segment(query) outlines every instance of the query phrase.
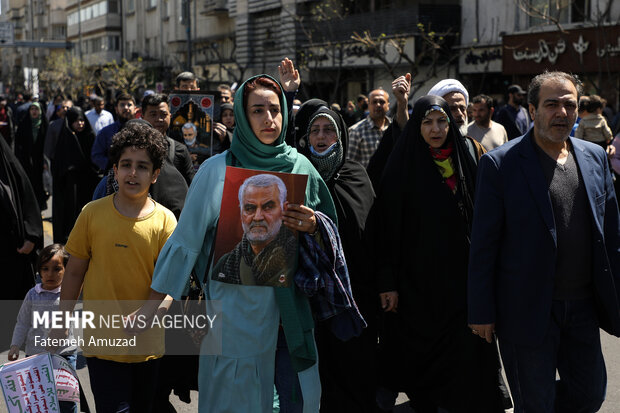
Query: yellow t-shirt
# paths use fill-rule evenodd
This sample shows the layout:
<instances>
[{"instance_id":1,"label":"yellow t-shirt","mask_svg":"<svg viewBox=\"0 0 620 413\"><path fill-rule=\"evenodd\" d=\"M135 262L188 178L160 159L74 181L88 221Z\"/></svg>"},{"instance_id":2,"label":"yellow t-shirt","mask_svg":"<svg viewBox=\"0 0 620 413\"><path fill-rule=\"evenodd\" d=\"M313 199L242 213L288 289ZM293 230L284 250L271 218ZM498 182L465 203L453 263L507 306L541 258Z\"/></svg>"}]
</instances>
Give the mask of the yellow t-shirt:
<instances>
[{"instance_id":1,"label":"yellow t-shirt","mask_svg":"<svg viewBox=\"0 0 620 413\"><path fill-rule=\"evenodd\" d=\"M89 264L84 278L83 297L86 307L88 301L101 301L144 300L148 298L155 264L160 251L176 226L176 219L171 211L156 202L153 211L145 217L137 218L127 217L118 212L113 203L113 194L104 198L91 202L84 207L77 220L66 244L66 249L71 255L81 259L89 259ZM153 354L144 356L136 355L108 355L96 355L104 359L125 362L139 362L154 358Z\"/></svg>"}]
</instances>

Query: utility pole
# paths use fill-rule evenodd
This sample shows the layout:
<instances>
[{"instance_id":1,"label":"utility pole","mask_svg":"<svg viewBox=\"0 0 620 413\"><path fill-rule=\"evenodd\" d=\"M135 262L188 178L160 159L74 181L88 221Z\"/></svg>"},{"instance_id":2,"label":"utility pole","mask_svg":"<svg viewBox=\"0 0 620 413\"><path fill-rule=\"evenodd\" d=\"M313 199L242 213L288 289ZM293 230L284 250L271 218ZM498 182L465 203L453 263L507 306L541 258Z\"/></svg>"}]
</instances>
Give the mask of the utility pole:
<instances>
[{"instance_id":1,"label":"utility pole","mask_svg":"<svg viewBox=\"0 0 620 413\"><path fill-rule=\"evenodd\" d=\"M78 50L80 62L81 65L83 56L82 51L82 42L81 21L81 0L78 0L77 5L78 3L78 37L79 35L78 42Z\"/></svg>"},{"instance_id":2,"label":"utility pole","mask_svg":"<svg viewBox=\"0 0 620 413\"><path fill-rule=\"evenodd\" d=\"M28 75L27 79L28 89L32 90L33 84L33 77L34 55L34 48L29 48L28 58L29 62ZM34 2L33 0L29 0L29 5L30 9L29 13L30 27L30 40L34 42L34 12L35 14Z\"/></svg>"},{"instance_id":3,"label":"utility pole","mask_svg":"<svg viewBox=\"0 0 620 413\"><path fill-rule=\"evenodd\" d=\"M182 13L182 22L186 25L187 45L187 64L186 71L192 71L192 52L191 19L191 5L190 0L183 0Z\"/></svg>"}]
</instances>

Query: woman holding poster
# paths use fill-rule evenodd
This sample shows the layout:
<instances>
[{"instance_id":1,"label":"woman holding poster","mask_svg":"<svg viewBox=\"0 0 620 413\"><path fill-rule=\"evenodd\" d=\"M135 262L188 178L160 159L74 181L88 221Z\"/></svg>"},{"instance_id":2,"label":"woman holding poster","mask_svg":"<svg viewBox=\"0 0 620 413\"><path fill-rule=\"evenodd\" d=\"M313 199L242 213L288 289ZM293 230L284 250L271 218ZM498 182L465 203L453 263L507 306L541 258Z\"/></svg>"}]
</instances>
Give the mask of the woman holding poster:
<instances>
[{"instance_id":1,"label":"woman holding poster","mask_svg":"<svg viewBox=\"0 0 620 413\"><path fill-rule=\"evenodd\" d=\"M265 174L281 172L307 176L303 205L281 199L282 189L269 183L254 183L239 194L239 185L232 193L239 198L234 216L276 214L282 225L294 233L314 233L318 227L314 211L322 211L336 223L335 208L326 185L310 162L284 141L288 124L287 104L280 84L266 74L249 78L236 92L234 110L236 125L230 150L210 158L202 165L192 183L177 228L164 247L157 261L152 284L153 290L180 299L186 288L190 273L194 270L204 282L207 299L221 302L222 346L220 354L209 354L204 341L201 350L199 380L199 411L204 412L272 412L274 377L282 412L319 412L320 386L311 312L307 298L300 293L293 282L275 286L249 282L231 283L227 274L220 282L212 270L216 262L211 258L218 227L225 224L220 216L231 202L224 190L228 167L258 170ZM299 75L289 60L285 59L279 69L284 90L296 90L300 82ZM250 253L242 243L222 257L220 266L225 266L225 261L243 263L243 257ZM247 230L261 232L259 223L255 229L248 219ZM266 238L271 224L264 217ZM245 234L249 241L261 238Z\"/></svg>"}]
</instances>

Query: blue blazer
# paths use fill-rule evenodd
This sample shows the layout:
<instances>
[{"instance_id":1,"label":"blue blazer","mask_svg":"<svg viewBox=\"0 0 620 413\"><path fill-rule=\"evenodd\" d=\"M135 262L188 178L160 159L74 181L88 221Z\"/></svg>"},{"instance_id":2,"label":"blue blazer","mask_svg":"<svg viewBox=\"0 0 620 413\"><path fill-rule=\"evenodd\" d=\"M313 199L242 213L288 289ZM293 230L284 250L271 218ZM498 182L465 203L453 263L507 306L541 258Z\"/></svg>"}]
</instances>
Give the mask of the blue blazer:
<instances>
[{"instance_id":1,"label":"blue blazer","mask_svg":"<svg viewBox=\"0 0 620 413\"><path fill-rule=\"evenodd\" d=\"M549 326L554 283L557 242L552 206L544 174L536 149L532 129L528 133L484 155L479 162L469 264L468 295L469 322L473 324L495 323L498 337L522 345L534 345L541 343ZM592 274L600 326L612 335L620 336L620 222L617 202L606 154L600 146L574 138L569 138L586 190L591 211L585 219L592 219Z\"/></svg>"}]
</instances>

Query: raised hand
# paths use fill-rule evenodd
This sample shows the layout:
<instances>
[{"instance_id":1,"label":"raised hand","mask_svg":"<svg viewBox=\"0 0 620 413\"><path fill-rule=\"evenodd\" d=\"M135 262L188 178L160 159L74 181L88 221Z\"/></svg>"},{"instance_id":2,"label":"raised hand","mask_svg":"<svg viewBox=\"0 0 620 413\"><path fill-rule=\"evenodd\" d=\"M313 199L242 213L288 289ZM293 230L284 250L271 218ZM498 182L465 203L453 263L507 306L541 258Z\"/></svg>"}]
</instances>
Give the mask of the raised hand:
<instances>
[{"instance_id":1,"label":"raised hand","mask_svg":"<svg viewBox=\"0 0 620 413\"><path fill-rule=\"evenodd\" d=\"M396 78L392 83L392 92L397 101L397 109L395 119L401 130L404 130L406 124L409 118L408 108L407 105L409 97L411 84L411 74L407 73L406 75Z\"/></svg>"},{"instance_id":2,"label":"raised hand","mask_svg":"<svg viewBox=\"0 0 620 413\"><path fill-rule=\"evenodd\" d=\"M288 58L284 58L278 68L280 78L280 82L282 86L286 92L294 92L298 90L301 83L301 79L298 70L294 66L293 62Z\"/></svg>"},{"instance_id":3,"label":"raised hand","mask_svg":"<svg viewBox=\"0 0 620 413\"><path fill-rule=\"evenodd\" d=\"M392 91L397 101L397 103L406 105L409 97L411 82L411 74L407 73L406 75L396 78L392 83Z\"/></svg>"}]
</instances>

